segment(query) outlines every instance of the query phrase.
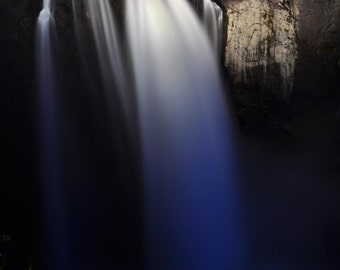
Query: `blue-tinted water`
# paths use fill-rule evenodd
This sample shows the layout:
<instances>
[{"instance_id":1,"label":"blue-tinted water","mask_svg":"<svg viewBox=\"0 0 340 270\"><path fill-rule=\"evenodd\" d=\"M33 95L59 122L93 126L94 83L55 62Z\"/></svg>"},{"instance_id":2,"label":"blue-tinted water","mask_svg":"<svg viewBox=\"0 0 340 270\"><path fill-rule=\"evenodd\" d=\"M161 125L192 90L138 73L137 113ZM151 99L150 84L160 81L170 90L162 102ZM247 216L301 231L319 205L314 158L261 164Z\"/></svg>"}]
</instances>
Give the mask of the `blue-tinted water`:
<instances>
[{"instance_id":1,"label":"blue-tinted water","mask_svg":"<svg viewBox=\"0 0 340 270\"><path fill-rule=\"evenodd\" d=\"M36 38L36 55L39 101L39 126L41 157L41 178L43 191L44 213L44 221L45 229L44 236L45 242L46 266L50 269L67 269L66 256L66 226L64 217L63 200L63 194L61 185L60 158L60 153L58 148L57 127L57 117L60 106L57 101L57 85L55 65L55 57L53 49L53 43L55 40L55 28L53 16L51 12L51 1L44 1L43 8L40 13L37 21Z\"/></svg>"},{"instance_id":2,"label":"blue-tinted water","mask_svg":"<svg viewBox=\"0 0 340 270\"><path fill-rule=\"evenodd\" d=\"M215 51L203 26L186 1L180 0L142 0L138 1L128 0L127 5L127 19L129 42L136 85L141 133L145 202L145 233L147 269L238 269L241 264L242 253L241 234L239 227L237 185L231 127L220 78Z\"/></svg>"}]
</instances>

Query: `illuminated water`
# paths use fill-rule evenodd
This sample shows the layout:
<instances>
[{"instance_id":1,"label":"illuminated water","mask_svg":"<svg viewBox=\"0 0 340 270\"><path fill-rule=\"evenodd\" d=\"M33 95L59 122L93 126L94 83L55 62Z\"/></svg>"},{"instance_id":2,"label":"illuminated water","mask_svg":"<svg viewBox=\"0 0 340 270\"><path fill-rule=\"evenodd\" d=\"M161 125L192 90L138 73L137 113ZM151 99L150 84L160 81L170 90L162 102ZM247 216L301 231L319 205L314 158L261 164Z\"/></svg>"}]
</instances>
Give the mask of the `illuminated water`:
<instances>
[{"instance_id":1,"label":"illuminated water","mask_svg":"<svg viewBox=\"0 0 340 270\"><path fill-rule=\"evenodd\" d=\"M131 130L132 129L131 124L132 120L131 97L129 89L130 85L128 81L128 74L126 72L126 63L124 63L122 47L118 40L120 40L117 29L115 20L109 0L94 1L92 0L85 0L86 6L89 13L92 30L95 40L96 50L100 65L100 71L103 81L105 93L109 110L114 100L118 98L122 107L127 124Z\"/></svg>"},{"instance_id":2,"label":"illuminated water","mask_svg":"<svg viewBox=\"0 0 340 270\"><path fill-rule=\"evenodd\" d=\"M241 244L237 212L236 178L230 124L215 54L204 28L186 1L182 0L126 0L127 26L137 93L139 121L141 132L145 201L145 231L147 269L238 269L241 256ZM215 25L210 29L218 29L219 25Z\"/></svg>"},{"instance_id":3,"label":"illuminated water","mask_svg":"<svg viewBox=\"0 0 340 270\"><path fill-rule=\"evenodd\" d=\"M221 51L222 40L223 18L223 12L221 8L214 2L210 0L202 0L203 4L203 19L204 25L209 36L211 40L212 44L217 56L220 57Z\"/></svg>"},{"instance_id":4,"label":"illuminated water","mask_svg":"<svg viewBox=\"0 0 340 270\"><path fill-rule=\"evenodd\" d=\"M91 31L87 33L74 9L78 46L82 46L83 38L93 35L95 52L99 65L100 81L93 82L98 95L104 94L112 121L122 118L128 127L129 136L139 136L141 157L143 184L143 201L145 269L184 269L189 270L206 269L223 270L227 269L238 270L241 264L243 253L239 217L238 197L230 121L219 73L217 56L221 47L222 11L208 0L203 1L204 7L203 24L186 0L125 0L126 38L119 33L109 0L85 0L85 6ZM42 122L43 163L49 227L52 236L50 243L55 246L50 250L52 269L67 269L68 265L62 194L59 183L60 175L56 118L58 104L52 45L54 24L49 1L44 1L44 8L39 16L37 30L37 54ZM94 256L89 261L107 264ZM123 133L114 122L115 134ZM73 0L73 8L77 9L79 2ZM138 115L138 124L134 120L134 115ZM86 67L89 72L93 71L94 67ZM87 247L78 247L81 251ZM136 92L137 105L134 99ZM136 134L131 134L138 128Z\"/></svg>"},{"instance_id":5,"label":"illuminated water","mask_svg":"<svg viewBox=\"0 0 340 270\"><path fill-rule=\"evenodd\" d=\"M57 92L57 85L53 44L55 40L55 28L53 16L51 10L52 8L51 1L44 0L42 9L37 20L36 39L36 54L37 72L39 92L39 106L41 163L41 173L44 199L45 231L45 253L47 257L46 261L48 269L67 269L66 265L65 226L63 203L61 188L60 165L57 134L57 117L58 111Z\"/></svg>"},{"instance_id":6,"label":"illuminated water","mask_svg":"<svg viewBox=\"0 0 340 270\"><path fill-rule=\"evenodd\" d=\"M202 22L211 42L213 50L214 50L218 59L221 55L222 44L223 28L223 12L221 8L214 2L210 0L193 0L193 6L200 15Z\"/></svg>"}]
</instances>

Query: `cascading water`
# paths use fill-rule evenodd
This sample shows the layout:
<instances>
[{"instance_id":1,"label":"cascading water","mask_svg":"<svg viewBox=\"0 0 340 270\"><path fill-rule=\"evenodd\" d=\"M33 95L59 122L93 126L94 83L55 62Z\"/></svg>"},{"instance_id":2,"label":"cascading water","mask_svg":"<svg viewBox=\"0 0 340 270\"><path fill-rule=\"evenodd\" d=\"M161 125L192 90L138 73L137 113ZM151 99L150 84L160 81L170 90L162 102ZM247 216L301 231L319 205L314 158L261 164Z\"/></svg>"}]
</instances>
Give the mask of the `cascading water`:
<instances>
[{"instance_id":1,"label":"cascading water","mask_svg":"<svg viewBox=\"0 0 340 270\"><path fill-rule=\"evenodd\" d=\"M200 15L202 22L211 42L213 48L217 57L220 58L221 55L223 30L223 12L221 8L214 2L210 0L193 0L193 6L197 11Z\"/></svg>"},{"instance_id":2,"label":"cascading water","mask_svg":"<svg viewBox=\"0 0 340 270\"><path fill-rule=\"evenodd\" d=\"M186 1L182 0L127 0L126 19L137 95L141 133L143 171L144 179L146 246L147 269L239 269L242 254L240 233L239 229L234 160L228 115L220 81L217 61L205 30ZM210 20L207 28L213 32L214 47L218 44L218 22L215 11L206 17Z\"/></svg>"},{"instance_id":3,"label":"cascading water","mask_svg":"<svg viewBox=\"0 0 340 270\"><path fill-rule=\"evenodd\" d=\"M121 162L122 173L128 175L125 168L130 159L136 160L134 148L136 148L137 134L135 99L132 89L133 83L129 77L128 64L126 60L124 46L121 41L121 33L119 33L115 17L112 8L112 1L106 0L97 1L89 0L80 1L74 0L72 1L76 32L78 43L83 58L83 62L88 65L86 68L87 72L86 76L92 87L94 98L103 95L105 100L101 108L96 108L96 111L104 111L110 119L111 123L109 124L111 133L117 152L116 156ZM83 10L88 16L82 18L78 10ZM86 29L83 21L89 22ZM84 47L83 43L87 43Z\"/></svg>"},{"instance_id":4,"label":"cascading water","mask_svg":"<svg viewBox=\"0 0 340 270\"><path fill-rule=\"evenodd\" d=\"M103 86L109 107L122 106L118 113L123 115L131 132L137 126L132 118L137 109L142 156L145 206L145 241L146 269L217 269L239 269L243 253L239 226L237 188L229 119L219 74L217 57L221 42L222 12L208 0L204 0L203 25L185 0L126 0L127 45L132 62L123 61L122 44L117 29L109 0L85 0L90 22L103 83L98 83L99 90ZM69 268L65 241L62 199L59 179L56 114L57 110L55 73L52 52L53 20L50 1L44 1L44 7L38 19L37 55L41 104L43 149L43 160L47 217L49 231L53 237L50 242L55 247L48 252L52 255L52 269L65 269ZM134 90L137 94L137 105L132 102ZM92 257L93 267L100 261ZM113 114L118 111L113 108L109 113ZM127 68L131 64L131 73ZM74 9L77 1L73 0ZM76 23L81 28L79 19Z\"/></svg>"},{"instance_id":5,"label":"cascading water","mask_svg":"<svg viewBox=\"0 0 340 270\"><path fill-rule=\"evenodd\" d=\"M44 0L42 9L37 20L36 53L37 71L39 91L39 105L41 148L42 183L44 194L44 213L46 222L45 227L46 246L47 264L50 269L67 269L66 264L65 225L63 217L64 213L62 205L63 201L61 191L59 159L57 132L57 112L56 77L53 48L53 44L55 40L55 27L52 12L52 4L50 0Z\"/></svg>"},{"instance_id":6,"label":"cascading water","mask_svg":"<svg viewBox=\"0 0 340 270\"><path fill-rule=\"evenodd\" d=\"M220 57L221 51L222 40L223 20L223 12L221 8L214 2L210 0L202 0L203 4L203 19L204 25L212 43L212 45L215 51L217 56Z\"/></svg>"},{"instance_id":7,"label":"cascading water","mask_svg":"<svg viewBox=\"0 0 340 270\"><path fill-rule=\"evenodd\" d=\"M122 57L123 53L119 41L118 33L115 21L109 0L94 1L92 0L87 0L85 1L90 17L91 25L95 40L96 50L98 55L100 66L100 70L103 81L106 96L109 108L111 107L113 101L116 97L118 95L125 119L129 128L132 129L130 120L132 120L131 112L132 110L130 105L131 101L130 91L126 91L130 86L127 79L126 69ZM74 7L77 4L73 3Z\"/></svg>"}]
</instances>

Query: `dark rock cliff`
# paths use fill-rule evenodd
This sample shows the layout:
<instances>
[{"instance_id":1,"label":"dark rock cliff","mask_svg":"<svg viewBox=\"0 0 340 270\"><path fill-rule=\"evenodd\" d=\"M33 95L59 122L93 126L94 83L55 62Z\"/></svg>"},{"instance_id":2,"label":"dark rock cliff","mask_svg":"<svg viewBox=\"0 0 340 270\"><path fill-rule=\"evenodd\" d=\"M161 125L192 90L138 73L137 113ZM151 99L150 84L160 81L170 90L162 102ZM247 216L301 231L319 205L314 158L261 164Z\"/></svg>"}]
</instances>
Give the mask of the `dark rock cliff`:
<instances>
[{"instance_id":1,"label":"dark rock cliff","mask_svg":"<svg viewBox=\"0 0 340 270\"><path fill-rule=\"evenodd\" d=\"M322 1L294 0L216 0L224 8L226 21L225 34L226 38L225 57L224 61L228 78L231 84L232 95L241 128L245 133L254 134L259 134L267 140L305 140L307 136L311 141L327 141L326 137L320 139L322 133L332 137L337 137L338 131L334 126L338 126L340 79L339 61L340 57L340 5L338 0Z\"/></svg>"},{"instance_id":2,"label":"dark rock cliff","mask_svg":"<svg viewBox=\"0 0 340 270\"><path fill-rule=\"evenodd\" d=\"M249 85L258 84L264 88L271 88L274 95L289 99L294 89L298 91L303 88L315 93L320 93L327 83L334 82L339 76L339 69L337 65L340 55L339 49L340 9L339 1L271 0L259 1L255 0L233 1L224 0L219 2L225 7L228 24L225 34L227 38L227 42L225 58L225 64L233 81L237 83L245 83Z\"/></svg>"}]
</instances>

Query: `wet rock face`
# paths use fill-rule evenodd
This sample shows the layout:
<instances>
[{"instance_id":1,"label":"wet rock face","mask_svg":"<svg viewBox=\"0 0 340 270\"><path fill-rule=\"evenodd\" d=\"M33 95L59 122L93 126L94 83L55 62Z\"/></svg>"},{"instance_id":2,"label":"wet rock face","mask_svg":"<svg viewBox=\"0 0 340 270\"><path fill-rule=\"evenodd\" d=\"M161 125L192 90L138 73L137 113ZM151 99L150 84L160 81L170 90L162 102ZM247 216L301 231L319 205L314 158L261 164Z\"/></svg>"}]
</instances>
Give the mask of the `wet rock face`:
<instances>
[{"instance_id":1,"label":"wet rock face","mask_svg":"<svg viewBox=\"0 0 340 270\"><path fill-rule=\"evenodd\" d=\"M225 47L225 56L224 61L228 78L231 84L230 90L239 125L245 134L257 134L261 137L281 141L286 139L290 141L301 140L306 137L311 138L316 142L327 141L330 136L339 138L339 131L335 130L338 125L338 118L340 94L340 0L285 0L213 0L224 8L226 21L224 36L227 40ZM317 133L329 134L323 136L316 136ZM325 125L327 121L333 123Z\"/></svg>"},{"instance_id":2,"label":"wet rock face","mask_svg":"<svg viewBox=\"0 0 340 270\"><path fill-rule=\"evenodd\" d=\"M233 84L243 84L269 90L274 96L286 99L290 98L293 91L305 91L308 85L311 92L317 93L323 84L330 80L334 82L338 74L337 63L339 58L340 6L340 0L334 0L324 1L315 0L216 0L225 7L225 12L228 22L225 33L227 37L225 52L225 65L228 69Z\"/></svg>"},{"instance_id":3,"label":"wet rock face","mask_svg":"<svg viewBox=\"0 0 340 270\"><path fill-rule=\"evenodd\" d=\"M296 26L297 9L294 3L287 1L268 1L248 0L244 1L230 2L227 11L228 21L227 38L225 65L229 68L230 74L235 82L245 82L252 80L264 85L276 83L281 88L282 92L277 93L286 97L290 95L293 86L295 63L298 53L297 49Z\"/></svg>"}]
</instances>

